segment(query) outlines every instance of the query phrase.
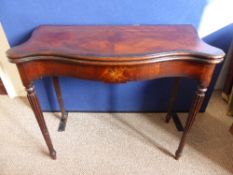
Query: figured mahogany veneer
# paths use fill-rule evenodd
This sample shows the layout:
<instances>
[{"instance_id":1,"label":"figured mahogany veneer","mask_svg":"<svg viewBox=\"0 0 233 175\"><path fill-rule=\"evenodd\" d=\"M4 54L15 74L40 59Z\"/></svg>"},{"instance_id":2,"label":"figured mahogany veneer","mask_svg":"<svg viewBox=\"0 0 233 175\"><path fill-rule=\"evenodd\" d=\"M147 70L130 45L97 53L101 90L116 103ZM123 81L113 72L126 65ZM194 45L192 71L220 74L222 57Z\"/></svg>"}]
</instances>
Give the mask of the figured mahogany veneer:
<instances>
[{"instance_id":1,"label":"figured mahogany veneer","mask_svg":"<svg viewBox=\"0 0 233 175\"><path fill-rule=\"evenodd\" d=\"M176 56L192 56L201 61L208 62L212 61L217 62L221 61L224 53L220 50L208 45L198 38L196 31L191 25L179 25L175 26L93 26L41 26L35 29L30 39L22 45L8 51L9 56L11 61L16 63L34 60L33 56L58 56L52 59L62 60L75 62L79 60L86 61L102 61L104 62L113 61L117 62L122 61L130 62L135 61L143 61L148 60L151 62L161 61L164 60L160 58L172 56L176 60Z\"/></svg>"},{"instance_id":2,"label":"figured mahogany veneer","mask_svg":"<svg viewBox=\"0 0 233 175\"><path fill-rule=\"evenodd\" d=\"M144 80L153 79L163 77L181 77L186 76L197 80L198 86L192 107L191 107L184 131L180 144L175 157L177 160L179 158L183 149L186 136L194 121L196 114L199 110L211 79L216 64L220 63L223 59L224 55L223 51L207 44L200 40L194 28L189 25L169 25L147 26L61 26L47 25L36 28L32 34L31 38L25 43L8 50L7 55L10 61L17 64L23 83L26 88L28 93L28 97L43 135L50 151L52 158L56 158L56 153L53 147L33 85L33 80L37 79L44 76L70 76L78 78L100 81L111 83L121 83L129 81ZM65 112L57 79L54 81L63 116ZM173 95L166 120L169 121L171 112L175 99Z\"/></svg>"}]
</instances>

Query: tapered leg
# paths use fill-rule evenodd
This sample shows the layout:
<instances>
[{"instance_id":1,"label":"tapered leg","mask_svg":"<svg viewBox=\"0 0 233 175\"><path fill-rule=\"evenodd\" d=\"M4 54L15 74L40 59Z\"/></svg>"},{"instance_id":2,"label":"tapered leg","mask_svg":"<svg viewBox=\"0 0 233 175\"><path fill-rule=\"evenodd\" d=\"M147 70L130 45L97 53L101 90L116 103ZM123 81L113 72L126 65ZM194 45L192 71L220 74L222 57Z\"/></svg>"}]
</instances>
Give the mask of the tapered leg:
<instances>
[{"instance_id":1,"label":"tapered leg","mask_svg":"<svg viewBox=\"0 0 233 175\"><path fill-rule=\"evenodd\" d=\"M36 95L34 85L32 84L28 84L30 85L26 86L27 94L28 99L35 115L36 119L38 123L44 138L50 152L50 157L51 155L52 159L56 159L56 152L53 147L49 134L44 118L38 99Z\"/></svg>"},{"instance_id":2,"label":"tapered leg","mask_svg":"<svg viewBox=\"0 0 233 175\"><path fill-rule=\"evenodd\" d=\"M64 104L62 97L61 89L59 84L59 80L58 77L53 77L53 82L55 90L57 97L61 112L62 115L58 130L59 131L64 131L65 129L66 124L68 116L68 113L65 111Z\"/></svg>"},{"instance_id":3,"label":"tapered leg","mask_svg":"<svg viewBox=\"0 0 233 175\"><path fill-rule=\"evenodd\" d=\"M207 88L199 86L197 88L193 103L190 109L186 123L184 131L178 148L175 155L175 159L179 159L180 155L181 156L185 142L187 134L188 134L192 126L195 119L197 113L198 113L203 102L204 97L207 90Z\"/></svg>"},{"instance_id":4,"label":"tapered leg","mask_svg":"<svg viewBox=\"0 0 233 175\"><path fill-rule=\"evenodd\" d=\"M173 84L172 89L171 95L168 108L168 112L166 116L165 121L168 123L170 120L172 116L173 108L174 108L177 95L180 82L180 79L182 78L179 77L175 79Z\"/></svg>"}]
</instances>

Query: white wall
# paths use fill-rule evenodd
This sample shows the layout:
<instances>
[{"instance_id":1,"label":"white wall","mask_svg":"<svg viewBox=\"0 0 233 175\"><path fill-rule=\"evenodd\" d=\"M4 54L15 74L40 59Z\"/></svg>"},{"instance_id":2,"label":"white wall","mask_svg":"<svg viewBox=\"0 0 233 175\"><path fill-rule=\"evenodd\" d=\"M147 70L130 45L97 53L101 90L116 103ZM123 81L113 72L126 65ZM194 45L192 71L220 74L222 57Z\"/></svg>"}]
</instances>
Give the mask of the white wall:
<instances>
[{"instance_id":1,"label":"white wall","mask_svg":"<svg viewBox=\"0 0 233 175\"><path fill-rule=\"evenodd\" d=\"M228 25L233 23L233 0L208 0L208 4L205 8L199 27L198 31L199 35L201 38L206 36ZM230 59L226 59L223 66L218 79L215 86L215 89L222 89L224 85L224 81L228 70L229 64Z\"/></svg>"},{"instance_id":2,"label":"white wall","mask_svg":"<svg viewBox=\"0 0 233 175\"><path fill-rule=\"evenodd\" d=\"M3 29L1 23L0 24L0 65L0 76L4 85L9 96L9 97L13 98L17 96L24 96L26 95L25 90L23 86L17 69L15 64L9 63L8 59L6 56L5 52L10 48L7 40Z\"/></svg>"}]
</instances>

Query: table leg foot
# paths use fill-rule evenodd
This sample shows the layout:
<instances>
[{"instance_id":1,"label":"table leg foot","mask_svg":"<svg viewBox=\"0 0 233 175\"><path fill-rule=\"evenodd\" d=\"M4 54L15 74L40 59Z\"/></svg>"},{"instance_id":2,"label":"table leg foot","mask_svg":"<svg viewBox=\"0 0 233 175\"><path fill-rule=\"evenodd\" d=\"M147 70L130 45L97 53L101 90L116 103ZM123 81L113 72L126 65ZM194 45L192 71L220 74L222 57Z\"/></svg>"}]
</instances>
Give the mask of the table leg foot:
<instances>
[{"instance_id":1,"label":"table leg foot","mask_svg":"<svg viewBox=\"0 0 233 175\"><path fill-rule=\"evenodd\" d=\"M51 152L50 150L50 155L53 160L56 160L56 152L57 151L53 150Z\"/></svg>"},{"instance_id":2,"label":"table leg foot","mask_svg":"<svg viewBox=\"0 0 233 175\"><path fill-rule=\"evenodd\" d=\"M178 149L175 154L175 159L178 160L179 160L180 156L181 158L181 153Z\"/></svg>"},{"instance_id":3,"label":"table leg foot","mask_svg":"<svg viewBox=\"0 0 233 175\"><path fill-rule=\"evenodd\" d=\"M58 129L59 132L65 131L66 124L68 116L68 112L65 112L60 121Z\"/></svg>"}]
</instances>

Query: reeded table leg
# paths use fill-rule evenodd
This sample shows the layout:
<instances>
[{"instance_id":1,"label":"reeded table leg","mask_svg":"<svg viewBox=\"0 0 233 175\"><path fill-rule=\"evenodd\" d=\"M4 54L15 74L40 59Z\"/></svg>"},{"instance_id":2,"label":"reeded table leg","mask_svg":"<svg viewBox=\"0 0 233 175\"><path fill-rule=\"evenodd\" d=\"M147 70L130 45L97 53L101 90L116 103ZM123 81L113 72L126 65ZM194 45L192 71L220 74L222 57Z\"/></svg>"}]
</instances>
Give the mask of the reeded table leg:
<instances>
[{"instance_id":1,"label":"reeded table leg","mask_svg":"<svg viewBox=\"0 0 233 175\"><path fill-rule=\"evenodd\" d=\"M185 127L180 143L175 155L175 159L179 159L180 155L181 156L185 142L187 134L188 134L192 126L195 119L196 115L199 111L204 99L205 93L207 90L208 89L200 86L197 87L199 88L197 88L194 100L189 113L188 116Z\"/></svg>"},{"instance_id":2,"label":"reeded table leg","mask_svg":"<svg viewBox=\"0 0 233 175\"><path fill-rule=\"evenodd\" d=\"M54 86L58 101L62 116L61 119L59 126L58 131L64 131L65 129L68 116L68 112L65 111L64 104L62 97L61 89L59 84L59 80L58 77L53 77L53 82Z\"/></svg>"},{"instance_id":3,"label":"reeded table leg","mask_svg":"<svg viewBox=\"0 0 233 175\"><path fill-rule=\"evenodd\" d=\"M180 82L181 77L180 79L180 77L176 78L175 78L172 88L171 96L169 101L168 112L166 116L165 121L168 123L170 120L171 119L173 110L175 103L177 95Z\"/></svg>"},{"instance_id":4,"label":"reeded table leg","mask_svg":"<svg viewBox=\"0 0 233 175\"><path fill-rule=\"evenodd\" d=\"M33 84L28 84L30 85L26 86L27 94L28 99L35 115L35 116L40 128L46 143L48 147L50 152L50 157L51 155L52 159L56 159L56 152L53 147L49 134L44 118L38 99L36 95L35 89Z\"/></svg>"}]
</instances>

